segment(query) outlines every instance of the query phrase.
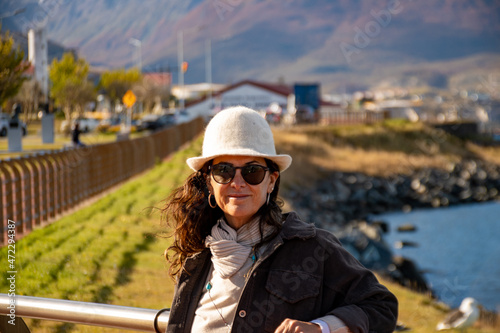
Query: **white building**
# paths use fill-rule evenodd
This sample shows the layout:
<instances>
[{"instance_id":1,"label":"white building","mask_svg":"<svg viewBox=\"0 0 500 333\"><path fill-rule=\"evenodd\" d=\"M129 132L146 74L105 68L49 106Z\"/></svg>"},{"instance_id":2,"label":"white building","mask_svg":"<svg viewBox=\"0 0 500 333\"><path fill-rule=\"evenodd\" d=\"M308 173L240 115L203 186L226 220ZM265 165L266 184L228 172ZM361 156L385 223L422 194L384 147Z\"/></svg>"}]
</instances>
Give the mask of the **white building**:
<instances>
[{"instance_id":1,"label":"white building","mask_svg":"<svg viewBox=\"0 0 500 333\"><path fill-rule=\"evenodd\" d=\"M187 103L185 108L190 117L196 117L201 116L208 119L220 110L231 106L242 105L257 110L265 110L273 103L280 105L283 109L287 109L287 102L289 95L293 95L293 87L281 84L275 84L258 82L250 80L245 80L230 86L218 92L214 93L212 98L206 96L194 101Z\"/></svg>"},{"instance_id":2,"label":"white building","mask_svg":"<svg viewBox=\"0 0 500 333\"><path fill-rule=\"evenodd\" d=\"M41 28L37 30L30 29L28 33L28 59L34 68L34 78L38 83L40 87L44 97L45 103L48 99L48 84L49 80L48 75L48 44L46 32L45 28Z\"/></svg>"},{"instance_id":3,"label":"white building","mask_svg":"<svg viewBox=\"0 0 500 333\"><path fill-rule=\"evenodd\" d=\"M173 85L171 90L171 94L180 100L182 98L186 100L187 99L199 98L204 95L208 95L209 92L215 93L225 88L226 86L222 84L206 83L200 83L194 84L179 86L180 85Z\"/></svg>"}]
</instances>

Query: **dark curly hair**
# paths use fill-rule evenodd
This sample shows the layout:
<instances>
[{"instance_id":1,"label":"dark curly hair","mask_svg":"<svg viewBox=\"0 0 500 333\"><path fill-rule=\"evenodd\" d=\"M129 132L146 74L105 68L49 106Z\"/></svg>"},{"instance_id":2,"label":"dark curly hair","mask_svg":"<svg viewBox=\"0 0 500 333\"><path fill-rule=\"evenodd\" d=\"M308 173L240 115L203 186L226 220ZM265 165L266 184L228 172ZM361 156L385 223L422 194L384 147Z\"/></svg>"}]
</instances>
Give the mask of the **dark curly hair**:
<instances>
[{"instance_id":1,"label":"dark curly hair","mask_svg":"<svg viewBox=\"0 0 500 333\"><path fill-rule=\"evenodd\" d=\"M200 170L190 175L182 186L174 190L167 199L162 210L162 218L172 230L173 244L165 250L165 256L170 265L169 273L174 280L180 273L187 258L205 249L205 239L211 232L212 227L224 213L219 207L211 208L208 202L209 191L207 185L209 170L212 161L208 161ZM261 216L260 229L261 241L256 245L256 249L276 236L281 229L282 221L282 211L283 201L278 198L280 176L278 176L273 190L270 195L269 204L264 204L255 215ZM270 173L279 172L279 167L272 161L266 158L266 164L269 169ZM274 227L274 232L266 238L263 237L263 228L265 224Z\"/></svg>"}]
</instances>

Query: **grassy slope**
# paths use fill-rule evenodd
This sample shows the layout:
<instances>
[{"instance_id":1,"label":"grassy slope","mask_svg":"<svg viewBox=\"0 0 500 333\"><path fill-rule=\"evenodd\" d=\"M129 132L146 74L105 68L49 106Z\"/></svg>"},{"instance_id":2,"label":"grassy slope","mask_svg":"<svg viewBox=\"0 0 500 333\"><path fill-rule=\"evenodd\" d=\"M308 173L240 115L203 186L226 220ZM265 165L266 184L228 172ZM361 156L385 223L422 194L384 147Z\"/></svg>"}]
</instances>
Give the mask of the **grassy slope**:
<instances>
[{"instance_id":1,"label":"grassy slope","mask_svg":"<svg viewBox=\"0 0 500 333\"><path fill-rule=\"evenodd\" d=\"M59 220L51 225L36 230L16 243L16 263L18 272L16 282L16 294L113 304L158 309L170 306L173 290L173 283L167 275L166 263L162 256L169 240L153 236L161 231L159 213L148 208L161 206L161 200L165 198L173 187L179 185L186 177L189 172L184 162L186 157L196 154L190 147L175 155L170 161L157 166L151 171L127 183L115 192L103 198L95 203ZM118 332L115 330L31 320L29 325L33 332ZM5 275L0 283L1 292L8 290ZM2 248L0 258L6 258L6 248Z\"/></svg>"},{"instance_id":2,"label":"grassy slope","mask_svg":"<svg viewBox=\"0 0 500 333\"><path fill-rule=\"evenodd\" d=\"M190 147L178 153L169 161L157 166L151 171L132 180L113 193L103 198L97 202L32 233L16 243L16 262L18 273L16 283L17 294L105 303L156 309L170 306L173 290L173 283L167 276L167 268L162 255L168 244L168 240L152 236L161 231L158 213L149 214L149 207L161 205L161 200L167 196L173 186L180 184L189 172L184 162L186 157L197 155L201 146L201 141L197 140ZM399 153L405 159L405 152L395 151L389 153L374 151L375 147L354 148L354 143L348 143L345 137L358 140L354 133L375 130L369 128L355 127L341 135L337 145L333 147L314 133L305 134L306 129L297 129L298 133L291 136L285 132L277 131L276 136L279 152L294 148L294 168L283 174L285 189L300 180L304 181L302 170L306 167L312 167L316 170L336 168L363 170L363 156L371 157L375 162L384 161L385 166L377 169L387 170L387 163L398 165L390 159ZM431 332L444 313L441 307L433 305L427 296L414 293L392 283L383 281L396 294L400 302L400 320L415 332ZM118 332L118 330L34 320L28 320L32 332ZM444 160L458 158L459 153L452 153L455 149L464 153L465 147L453 145L447 151L451 155ZM495 332L495 329L483 327L469 332ZM7 288L6 280L3 276L0 287L3 293ZM402 141L401 136L395 132L393 142ZM0 258L6 258L6 248L0 250ZM443 158L436 156L428 159L440 162ZM316 159L311 159L311 153L322 154ZM378 153L391 158L374 158ZM349 156L355 158L355 162L347 163ZM485 152L477 147L481 153L490 156L491 152ZM342 130L324 128L325 132ZM341 155L346 161L337 162ZM334 162L328 161L333 156Z\"/></svg>"}]
</instances>

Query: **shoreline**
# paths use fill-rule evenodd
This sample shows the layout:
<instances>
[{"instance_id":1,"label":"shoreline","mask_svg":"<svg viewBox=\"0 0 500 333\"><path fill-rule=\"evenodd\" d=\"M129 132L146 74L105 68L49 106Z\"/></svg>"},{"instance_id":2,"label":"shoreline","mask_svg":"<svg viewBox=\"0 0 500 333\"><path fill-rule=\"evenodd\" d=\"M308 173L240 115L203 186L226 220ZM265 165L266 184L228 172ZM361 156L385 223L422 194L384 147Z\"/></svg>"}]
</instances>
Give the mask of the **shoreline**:
<instances>
[{"instance_id":1,"label":"shoreline","mask_svg":"<svg viewBox=\"0 0 500 333\"><path fill-rule=\"evenodd\" d=\"M397 212L392 212L382 215L381 219L387 221L390 232L384 235L385 240L390 244L394 253L399 256L410 258L420 267L422 273L430 283L437 299L454 308L459 306L461 300L468 296L476 298L483 308L489 311L500 311L499 293L495 291L500 286L494 277L498 275L498 267L489 263L495 261L499 253L496 239L500 231L500 226L497 222L496 216L500 213L500 201L489 201L487 202L461 204L437 209L429 208L420 208L409 213ZM399 228L410 224L415 227L414 232Z\"/></svg>"},{"instance_id":2,"label":"shoreline","mask_svg":"<svg viewBox=\"0 0 500 333\"><path fill-rule=\"evenodd\" d=\"M293 203L294 208L306 212L308 220L315 221L329 220L331 225L344 226L354 220L370 220L370 216L393 211L400 211L407 212L417 208L435 208L467 203L500 200L500 166L479 160L469 159L462 162L454 164L448 172L434 168L423 168L415 171L409 175L396 175L387 177L369 176L359 172L347 172L335 171L320 180L311 189L303 188L296 190L292 189L287 191L286 199Z\"/></svg>"},{"instance_id":3,"label":"shoreline","mask_svg":"<svg viewBox=\"0 0 500 333\"><path fill-rule=\"evenodd\" d=\"M367 267L403 286L415 291L429 294L433 299L440 301L434 294L425 277L419 270L418 265L407 258L395 256L391 247L385 242L384 233L388 230L387 222L378 220L376 215L393 212L406 212L420 208L436 208L483 202L500 201L500 166L477 159L468 159L454 165L448 172L433 168L422 168L409 175L399 175L384 177L369 176L359 172L331 172L308 189L288 190L285 198L304 219L315 223L318 227L329 230L337 236L348 250Z\"/></svg>"}]
</instances>

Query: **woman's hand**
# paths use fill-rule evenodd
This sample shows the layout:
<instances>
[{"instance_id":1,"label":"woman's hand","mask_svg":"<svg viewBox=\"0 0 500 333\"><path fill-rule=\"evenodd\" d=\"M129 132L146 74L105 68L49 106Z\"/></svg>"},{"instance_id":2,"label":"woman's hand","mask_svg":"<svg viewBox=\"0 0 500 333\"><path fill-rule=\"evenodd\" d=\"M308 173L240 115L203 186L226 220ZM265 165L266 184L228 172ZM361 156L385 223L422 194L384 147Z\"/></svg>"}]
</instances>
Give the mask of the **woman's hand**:
<instances>
[{"instance_id":1,"label":"woman's hand","mask_svg":"<svg viewBox=\"0 0 500 333\"><path fill-rule=\"evenodd\" d=\"M304 322L286 318L275 331L274 333L322 333L320 326L313 323L308 322Z\"/></svg>"}]
</instances>

